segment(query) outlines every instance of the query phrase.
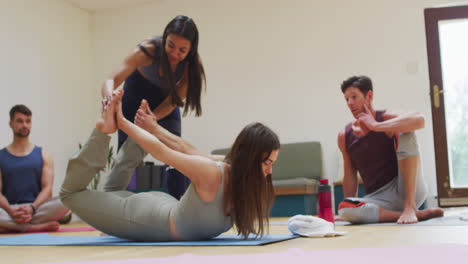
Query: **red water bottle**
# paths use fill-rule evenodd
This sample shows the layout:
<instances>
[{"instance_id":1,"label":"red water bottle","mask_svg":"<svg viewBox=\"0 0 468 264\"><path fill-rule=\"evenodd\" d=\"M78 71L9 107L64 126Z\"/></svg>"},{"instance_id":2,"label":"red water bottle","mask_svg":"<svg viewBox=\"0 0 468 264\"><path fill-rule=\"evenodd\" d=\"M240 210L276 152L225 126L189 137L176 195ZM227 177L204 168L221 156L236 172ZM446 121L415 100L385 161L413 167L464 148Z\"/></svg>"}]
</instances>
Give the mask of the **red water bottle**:
<instances>
[{"instance_id":1,"label":"red water bottle","mask_svg":"<svg viewBox=\"0 0 468 264\"><path fill-rule=\"evenodd\" d=\"M328 183L328 179L320 179L320 183L318 193L318 199L319 217L330 222L334 223L334 220L332 206L331 187Z\"/></svg>"}]
</instances>

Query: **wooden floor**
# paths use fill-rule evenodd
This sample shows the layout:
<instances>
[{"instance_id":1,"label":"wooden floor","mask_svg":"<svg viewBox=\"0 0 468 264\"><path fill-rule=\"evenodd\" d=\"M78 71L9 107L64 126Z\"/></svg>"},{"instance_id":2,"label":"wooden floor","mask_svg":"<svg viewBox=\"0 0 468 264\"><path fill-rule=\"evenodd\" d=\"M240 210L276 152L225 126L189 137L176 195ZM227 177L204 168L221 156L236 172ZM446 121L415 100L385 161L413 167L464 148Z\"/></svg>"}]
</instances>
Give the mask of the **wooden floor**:
<instances>
[{"instance_id":1,"label":"wooden floor","mask_svg":"<svg viewBox=\"0 0 468 264\"><path fill-rule=\"evenodd\" d=\"M263 246L195 247L172 247L138 246L134 247L118 246L0 246L0 263L5 264L74 261L80 261L126 259L149 258L175 256L186 253L205 255L238 254L276 252L292 248L301 248L307 250L319 250L332 249L382 247L436 244L444 243L468 245L468 226L401 226L336 226L337 230L349 231L344 237L326 238L299 238ZM271 225L269 233L289 233L286 225ZM99 235L97 231L92 232L68 233L53 233L53 235ZM88 226L80 221L63 226L67 228ZM288 220L286 218L274 218L270 220L274 222Z\"/></svg>"}]
</instances>

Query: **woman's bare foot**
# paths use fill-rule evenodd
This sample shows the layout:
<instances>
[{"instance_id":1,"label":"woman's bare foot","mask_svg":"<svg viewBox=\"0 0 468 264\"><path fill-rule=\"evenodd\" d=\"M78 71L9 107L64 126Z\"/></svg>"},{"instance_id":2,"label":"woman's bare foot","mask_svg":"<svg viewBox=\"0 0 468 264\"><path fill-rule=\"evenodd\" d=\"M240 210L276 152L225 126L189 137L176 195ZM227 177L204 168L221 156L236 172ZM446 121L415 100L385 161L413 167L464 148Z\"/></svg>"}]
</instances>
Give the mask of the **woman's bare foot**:
<instances>
[{"instance_id":1,"label":"woman's bare foot","mask_svg":"<svg viewBox=\"0 0 468 264\"><path fill-rule=\"evenodd\" d=\"M27 228L27 232L50 232L57 231L59 228L60 224L56 221L50 221L52 222L48 222L41 224L32 224Z\"/></svg>"},{"instance_id":2,"label":"woman's bare foot","mask_svg":"<svg viewBox=\"0 0 468 264\"><path fill-rule=\"evenodd\" d=\"M111 98L104 103L103 108L103 110L101 114L101 118L97 121L96 126L97 129L106 134L113 133L117 130L117 125L115 116L116 104L121 98L123 94L123 90L121 89L117 89L119 90L114 91Z\"/></svg>"},{"instance_id":3,"label":"woman's bare foot","mask_svg":"<svg viewBox=\"0 0 468 264\"><path fill-rule=\"evenodd\" d=\"M417 210L416 215L419 221L422 221L430 219L437 217L441 217L445 214L444 213L443 209L439 208L430 208L432 209L427 209L418 211Z\"/></svg>"}]
</instances>

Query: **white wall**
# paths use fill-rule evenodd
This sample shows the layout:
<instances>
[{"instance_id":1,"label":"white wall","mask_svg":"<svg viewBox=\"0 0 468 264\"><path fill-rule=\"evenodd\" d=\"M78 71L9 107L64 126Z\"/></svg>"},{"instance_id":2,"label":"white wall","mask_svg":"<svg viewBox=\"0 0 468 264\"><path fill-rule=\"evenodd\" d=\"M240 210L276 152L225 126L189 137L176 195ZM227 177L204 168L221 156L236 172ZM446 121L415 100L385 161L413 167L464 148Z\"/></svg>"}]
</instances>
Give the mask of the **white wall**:
<instances>
[{"instance_id":1,"label":"white wall","mask_svg":"<svg viewBox=\"0 0 468 264\"><path fill-rule=\"evenodd\" d=\"M53 153L55 160L55 172L54 195L58 194L59 187L63 180L67 162L72 153L77 150L77 143L86 139L85 135L90 132L90 128L93 124L92 120L98 107L96 106L97 96L92 78L93 74L91 31L91 15L60 0L35 1L19 0L12 1L6 0L0 0L0 30L2 37L0 43L0 118L0 145L1 149L12 142L12 133L8 125L9 119L8 112L13 105L21 103L30 107L33 112L33 125L31 135L32 142L43 147Z\"/></svg>"},{"instance_id":2,"label":"white wall","mask_svg":"<svg viewBox=\"0 0 468 264\"><path fill-rule=\"evenodd\" d=\"M342 80L354 74L366 74L373 78L375 89L375 107L380 108L421 111L426 117L426 128L418 132L424 161L423 168L432 193L436 192L433 140L429 97L423 9L449 1L438 0L388 1L362 0L351 1L341 0L316 1L242 0L235 1L191 0L160 1L131 8L112 9L89 14L62 1L12 1L0 0L0 29L4 37L0 44L2 84L1 89L0 124L4 124L4 129L0 129L0 145L4 146L11 141L7 112L13 104L21 102L31 106L34 112L32 139L54 153L56 161L55 192L62 181L67 159L76 148L76 143L85 141L97 115L100 84L134 47L147 36L161 34L167 22L178 14L187 14L194 18L201 34L200 51L207 73L208 89L203 98L203 116L198 118L190 116L183 119L183 136L207 153L215 148L229 146L244 125L253 121L264 122L276 131L284 143L308 140L319 140L323 143L325 178L338 179L338 157L336 135L352 117L345 104L339 86Z\"/></svg>"},{"instance_id":3,"label":"white wall","mask_svg":"<svg viewBox=\"0 0 468 264\"><path fill-rule=\"evenodd\" d=\"M309 1L295 0L287 1L251 0L228 1L192 0L176 0L148 4L133 8L118 9L94 13L94 31L96 67L96 75L106 76L138 42L148 36L161 34L168 21L178 14L185 14L194 18L200 31L200 51L207 73L208 89L203 98L203 116L199 118L188 117L183 120L183 136L205 151L230 145L242 127L251 121L262 121L278 132L283 143L317 139L323 144L325 177L337 180L339 157L336 142L337 132L353 119L346 106L339 86L343 79L355 74L364 74L373 78L375 90L374 106L378 109L411 110L422 112L426 117L426 128L418 132L423 158L423 168L432 194L436 194L433 138L428 79L423 9L450 1L399 1L356 0Z\"/></svg>"}]
</instances>

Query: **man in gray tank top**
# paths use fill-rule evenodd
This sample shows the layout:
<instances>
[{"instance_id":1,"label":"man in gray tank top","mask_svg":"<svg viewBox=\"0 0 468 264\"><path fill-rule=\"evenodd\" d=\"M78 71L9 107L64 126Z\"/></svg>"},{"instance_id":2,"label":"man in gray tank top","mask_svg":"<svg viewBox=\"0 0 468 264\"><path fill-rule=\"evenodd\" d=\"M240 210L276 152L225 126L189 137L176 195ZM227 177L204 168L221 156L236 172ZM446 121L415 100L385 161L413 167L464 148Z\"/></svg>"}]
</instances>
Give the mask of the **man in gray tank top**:
<instances>
[{"instance_id":1,"label":"man in gray tank top","mask_svg":"<svg viewBox=\"0 0 468 264\"><path fill-rule=\"evenodd\" d=\"M425 119L419 112L397 113L384 110L374 110L372 105L373 89L371 79L365 76L352 76L342 83L341 88L348 106L355 120L347 125L338 135L338 145L342 153L344 164L343 188L345 200L340 203L338 211L339 217L343 220L358 223L396 222L400 224L414 223L420 221L444 215L441 208L418 210L425 200L427 195L427 190L421 170L419 149L414 131L424 127ZM363 198L357 198L358 182L358 171L363 181L366 194Z\"/></svg>"},{"instance_id":2,"label":"man in gray tank top","mask_svg":"<svg viewBox=\"0 0 468 264\"><path fill-rule=\"evenodd\" d=\"M15 232L24 232L55 231L60 227L57 221L69 211L61 202L57 197L51 199L52 193L54 171L52 154L40 147L36 146L30 142L29 137L32 124L32 113L30 109L23 105L16 105L10 111L10 124L13 134L13 142L6 147L0 150L0 233Z\"/></svg>"}]
</instances>

